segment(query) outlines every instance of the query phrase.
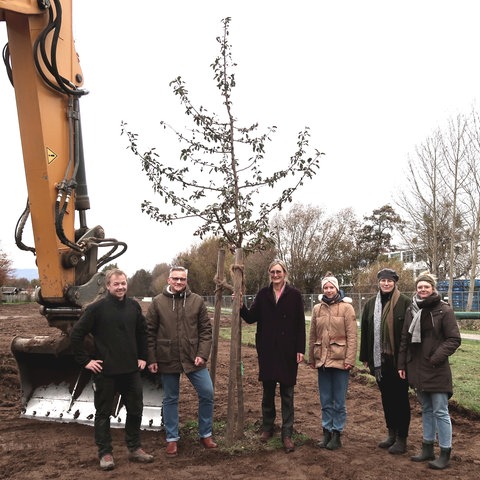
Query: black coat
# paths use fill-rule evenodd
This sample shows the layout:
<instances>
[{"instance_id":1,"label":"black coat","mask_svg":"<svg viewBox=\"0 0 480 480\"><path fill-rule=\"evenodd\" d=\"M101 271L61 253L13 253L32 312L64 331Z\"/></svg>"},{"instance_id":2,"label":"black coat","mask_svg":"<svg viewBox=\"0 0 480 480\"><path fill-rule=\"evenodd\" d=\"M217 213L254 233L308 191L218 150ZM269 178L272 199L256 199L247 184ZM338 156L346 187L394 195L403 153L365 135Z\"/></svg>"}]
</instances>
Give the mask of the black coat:
<instances>
[{"instance_id":1,"label":"black coat","mask_svg":"<svg viewBox=\"0 0 480 480\"><path fill-rule=\"evenodd\" d=\"M80 365L84 366L92 359L103 360L103 374L108 375L123 374L138 371L138 359L147 361L147 341L146 322L139 304L135 300L126 297L120 300L108 293L105 297L89 305L82 316L76 323L71 331L70 338L75 358ZM94 340L95 350L93 357L85 349L83 340L87 334L92 334Z\"/></svg>"},{"instance_id":2,"label":"black coat","mask_svg":"<svg viewBox=\"0 0 480 480\"><path fill-rule=\"evenodd\" d=\"M297 353L305 353L306 336L304 306L302 297L299 291L286 283L283 293L276 303L272 285L261 289L256 296L250 310L243 306L240 312L243 319L250 324L257 322L256 340L259 368L259 381L276 381L288 386L294 386L296 382L298 368L297 359Z\"/></svg>"}]
</instances>

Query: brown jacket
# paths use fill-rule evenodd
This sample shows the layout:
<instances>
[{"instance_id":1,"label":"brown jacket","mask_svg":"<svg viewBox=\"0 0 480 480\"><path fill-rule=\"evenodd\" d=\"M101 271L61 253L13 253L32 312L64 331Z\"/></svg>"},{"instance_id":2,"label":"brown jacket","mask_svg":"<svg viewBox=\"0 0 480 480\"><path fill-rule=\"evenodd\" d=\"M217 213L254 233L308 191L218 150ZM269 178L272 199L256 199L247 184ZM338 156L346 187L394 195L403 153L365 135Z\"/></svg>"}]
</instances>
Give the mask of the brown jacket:
<instances>
[{"instance_id":1,"label":"brown jacket","mask_svg":"<svg viewBox=\"0 0 480 480\"><path fill-rule=\"evenodd\" d=\"M398 361L398 369L406 371L408 381L411 386L419 391L432 392L447 392L450 396L453 391L451 370L448 357L454 353L461 343L461 338L453 309L436 295L435 301L427 307L422 308L421 325L421 343L411 343L411 335L408 331L413 318L411 307L407 310L403 329Z\"/></svg>"},{"instance_id":2,"label":"brown jacket","mask_svg":"<svg viewBox=\"0 0 480 480\"><path fill-rule=\"evenodd\" d=\"M353 306L352 307L350 298L346 297L339 301L330 305L322 301L314 307L311 320L309 342L309 363L314 365L317 368L322 367L344 369L345 364L355 365L357 348L357 322Z\"/></svg>"}]
</instances>

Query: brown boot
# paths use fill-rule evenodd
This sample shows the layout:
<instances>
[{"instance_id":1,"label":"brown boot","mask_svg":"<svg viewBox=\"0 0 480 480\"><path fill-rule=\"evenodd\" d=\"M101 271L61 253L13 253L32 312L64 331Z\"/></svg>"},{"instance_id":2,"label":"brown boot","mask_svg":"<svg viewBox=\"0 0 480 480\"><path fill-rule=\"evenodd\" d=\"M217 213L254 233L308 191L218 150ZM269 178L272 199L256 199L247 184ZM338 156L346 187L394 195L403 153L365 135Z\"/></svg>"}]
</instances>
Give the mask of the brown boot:
<instances>
[{"instance_id":1,"label":"brown boot","mask_svg":"<svg viewBox=\"0 0 480 480\"><path fill-rule=\"evenodd\" d=\"M208 437L199 439L202 446L206 449L214 449L218 447L218 446L213 440L211 436Z\"/></svg>"},{"instance_id":2,"label":"brown boot","mask_svg":"<svg viewBox=\"0 0 480 480\"><path fill-rule=\"evenodd\" d=\"M166 456L169 457L173 457L177 456L178 452L177 446L177 442L173 441L169 442L167 442L166 451Z\"/></svg>"},{"instance_id":3,"label":"brown boot","mask_svg":"<svg viewBox=\"0 0 480 480\"><path fill-rule=\"evenodd\" d=\"M273 435L273 432L270 430L263 430L260 436L260 440L262 443L266 443Z\"/></svg>"},{"instance_id":4,"label":"brown boot","mask_svg":"<svg viewBox=\"0 0 480 480\"><path fill-rule=\"evenodd\" d=\"M285 452L288 453L292 452L295 450L295 446L291 438L287 436L283 438L283 444Z\"/></svg>"}]
</instances>

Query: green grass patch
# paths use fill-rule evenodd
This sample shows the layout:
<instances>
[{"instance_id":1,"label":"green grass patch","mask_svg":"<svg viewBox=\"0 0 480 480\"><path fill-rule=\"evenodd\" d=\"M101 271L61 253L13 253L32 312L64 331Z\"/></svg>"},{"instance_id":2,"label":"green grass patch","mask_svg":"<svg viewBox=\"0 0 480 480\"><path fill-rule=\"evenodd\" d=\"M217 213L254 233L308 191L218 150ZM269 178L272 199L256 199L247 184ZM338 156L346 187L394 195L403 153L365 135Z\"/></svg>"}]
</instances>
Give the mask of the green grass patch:
<instances>
[{"instance_id":1,"label":"green grass patch","mask_svg":"<svg viewBox=\"0 0 480 480\"><path fill-rule=\"evenodd\" d=\"M456 402L459 406L480 415L480 377L478 373L480 366L480 341L463 339L461 345L450 359L453 377L454 390L452 400Z\"/></svg>"}]
</instances>

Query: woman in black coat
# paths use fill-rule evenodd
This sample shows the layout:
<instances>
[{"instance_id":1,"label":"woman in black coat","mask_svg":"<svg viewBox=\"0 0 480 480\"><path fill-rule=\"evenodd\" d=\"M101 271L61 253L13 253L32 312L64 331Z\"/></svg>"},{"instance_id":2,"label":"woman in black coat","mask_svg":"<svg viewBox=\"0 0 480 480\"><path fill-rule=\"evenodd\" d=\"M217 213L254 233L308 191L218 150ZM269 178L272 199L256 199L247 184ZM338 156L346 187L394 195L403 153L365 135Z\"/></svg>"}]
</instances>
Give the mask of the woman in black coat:
<instances>
[{"instance_id":1,"label":"woman in black coat","mask_svg":"<svg viewBox=\"0 0 480 480\"><path fill-rule=\"evenodd\" d=\"M299 291L288 284L287 279L288 272L285 263L280 260L273 260L268 269L271 280L270 285L259 291L250 309L243 305L240 312L242 318L249 324L257 323L256 341L259 369L259 379L262 383L263 388L262 409L262 429L261 440L265 442L273 435L274 425L276 416L275 401L276 384L280 385L281 408L282 414L282 439L286 453L293 451L295 447L292 440L294 417L294 387L296 383L298 364L303 362L304 357L306 340L304 306L302 297Z\"/></svg>"}]
</instances>

